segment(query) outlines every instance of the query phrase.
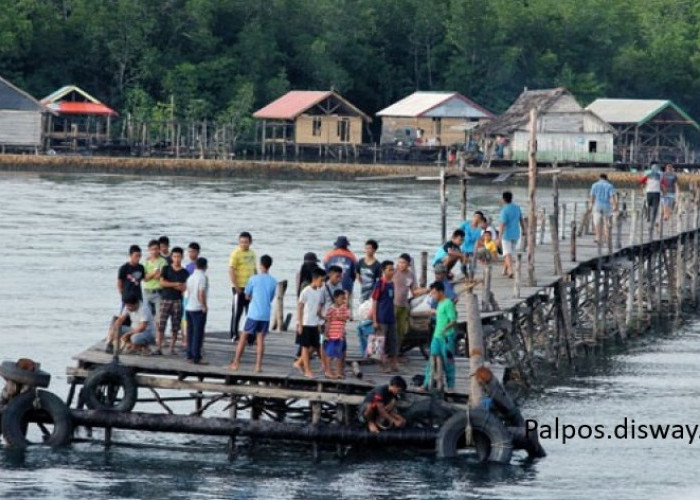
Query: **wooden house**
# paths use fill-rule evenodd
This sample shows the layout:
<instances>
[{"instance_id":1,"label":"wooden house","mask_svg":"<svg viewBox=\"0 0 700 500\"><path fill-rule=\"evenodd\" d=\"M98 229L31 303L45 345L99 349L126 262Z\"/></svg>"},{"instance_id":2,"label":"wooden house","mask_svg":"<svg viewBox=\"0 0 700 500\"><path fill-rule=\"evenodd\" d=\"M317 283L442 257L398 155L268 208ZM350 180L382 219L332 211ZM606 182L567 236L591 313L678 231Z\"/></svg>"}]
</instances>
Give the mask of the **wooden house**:
<instances>
[{"instance_id":1,"label":"wooden house","mask_svg":"<svg viewBox=\"0 0 700 500\"><path fill-rule=\"evenodd\" d=\"M596 100L587 107L611 125L616 131L615 146L615 160L633 163L648 163L654 160L658 161L680 163L690 163L692 135L697 140L700 125L678 106L669 100L613 99L602 98Z\"/></svg>"},{"instance_id":2,"label":"wooden house","mask_svg":"<svg viewBox=\"0 0 700 500\"><path fill-rule=\"evenodd\" d=\"M492 158L520 161L527 161L530 137L529 123L531 109L537 109L537 159L542 162L613 163L613 145L614 129L594 112L582 108L568 89L559 88L523 91L514 103L499 118L479 130L491 139L490 153Z\"/></svg>"},{"instance_id":3,"label":"wooden house","mask_svg":"<svg viewBox=\"0 0 700 500\"><path fill-rule=\"evenodd\" d=\"M42 103L58 115L47 121L45 136L51 148L68 148L73 149L107 143L110 139L111 119L119 114L85 91L73 85L63 87L42 99Z\"/></svg>"},{"instance_id":4,"label":"wooden house","mask_svg":"<svg viewBox=\"0 0 700 500\"><path fill-rule=\"evenodd\" d=\"M382 120L381 144L390 144L428 146L447 146L458 143L465 143L469 130L479 123L493 119L494 114L457 92L433 92L417 91L377 113Z\"/></svg>"},{"instance_id":5,"label":"wooden house","mask_svg":"<svg viewBox=\"0 0 700 500\"><path fill-rule=\"evenodd\" d=\"M9 149L37 150L42 144L42 136L43 122L46 116L52 114L49 110L33 97L6 80L0 77L0 147L3 152Z\"/></svg>"},{"instance_id":6,"label":"wooden house","mask_svg":"<svg viewBox=\"0 0 700 500\"><path fill-rule=\"evenodd\" d=\"M364 125L371 122L371 118L334 91L307 91L295 90L287 93L254 113L253 117L261 121L260 127L263 146L267 143L276 143L300 145L358 145L362 143Z\"/></svg>"}]
</instances>

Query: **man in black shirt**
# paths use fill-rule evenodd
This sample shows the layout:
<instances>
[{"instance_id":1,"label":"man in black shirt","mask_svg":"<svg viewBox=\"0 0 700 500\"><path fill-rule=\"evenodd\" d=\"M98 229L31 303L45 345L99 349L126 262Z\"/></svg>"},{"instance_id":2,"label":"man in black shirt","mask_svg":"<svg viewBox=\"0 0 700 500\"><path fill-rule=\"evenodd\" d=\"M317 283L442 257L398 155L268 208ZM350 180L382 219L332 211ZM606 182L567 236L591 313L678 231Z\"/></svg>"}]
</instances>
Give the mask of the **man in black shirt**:
<instances>
[{"instance_id":1,"label":"man in black shirt","mask_svg":"<svg viewBox=\"0 0 700 500\"><path fill-rule=\"evenodd\" d=\"M161 302L156 342L157 348L154 354L158 355L162 354L162 346L169 316L171 319L171 327L172 337L169 352L170 355L174 354L174 350L180 330L182 318L182 304L183 292L186 291L186 283L190 273L182 266L183 254L183 249L179 247L174 247L171 252L172 264L164 267L161 272L160 283L163 288L161 295ZM183 339L184 345L186 345L186 339Z\"/></svg>"},{"instance_id":2,"label":"man in black shirt","mask_svg":"<svg viewBox=\"0 0 700 500\"><path fill-rule=\"evenodd\" d=\"M398 427L403 427L407 421L398 413L395 407L397 398L407 387L405 380L400 376L393 376L388 385L384 385L378 386L368 393L359 409L359 418L361 422L366 424L371 433L378 433L380 429L385 430L391 426Z\"/></svg>"},{"instance_id":3,"label":"man in black shirt","mask_svg":"<svg viewBox=\"0 0 700 500\"><path fill-rule=\"evenodd\" d=\"M142 255L139 245L132 245L129 249L129 260L119 268L118 274L117 287L123 302L123 297L132 294L136 296L139 301L143 301L143 297L141 287L141 282L145 275L145 267L139 263Z\"/></svg>"}]
</instances>

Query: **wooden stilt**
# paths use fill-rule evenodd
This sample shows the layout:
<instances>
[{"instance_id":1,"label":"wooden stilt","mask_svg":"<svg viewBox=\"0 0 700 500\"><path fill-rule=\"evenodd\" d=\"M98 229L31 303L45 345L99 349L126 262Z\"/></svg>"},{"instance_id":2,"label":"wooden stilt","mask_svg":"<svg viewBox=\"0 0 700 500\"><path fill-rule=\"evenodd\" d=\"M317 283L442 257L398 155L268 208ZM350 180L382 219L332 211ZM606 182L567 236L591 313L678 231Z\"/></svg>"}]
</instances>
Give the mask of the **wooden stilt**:
<instances>
[{"instance_id":1,"label":"wooden stilt","mask_svg":"<svg viewBox=\"0 0 700 500\"><path fill-rule=\"evenodd\" d=\"M515 269L514 281L513 298L520 298L521 290L521 275L522 255L519 251L516 256Z\"/></svg>"},{"instance_id":2,"label":"wooden stilt","mask_svg":"<svg viewBox=\"0 0 700 500\"><path fill-rule=\"evenodd\" d=\"M533 108L530 112L530 122L529 127L530 133L528 163L528 199L529 203L528 214L527 241L528 286L536 286L535 265L536 235L536 213L537 209L536 200L536 187L537 165L536 159L537 145L537 133L536 129L537 125L537 110Z\"/></svg>"},{"instance_id":3,"label":"wooden stilt","mask_svg":"<svg viewBox=\"0 0 700 500\"><path fill-rule=\"evenodd\" d=\"M576 220L571 221L570 242L570 258L571 262L576 262L576 252L577 224Z\"/></svg>"},{"instance_id":4,"label":"wooden stilt","mask_svg":"<svg viewBox=\"0 0 700 500\"><path fill-rule=\"evenodd\" d=\"M475 375L477 370L483 366L484 362L484 345L482 325L478 301L477 297L470 287L464 297L464 301L467 318L467 328L469 349L470 391L469 403L470 407L475 408L481 407L481 400L483 396L483 390Z\"/></svg>"},{"instance_id":5,"label":"wooden stilt","mask_svg":"<svg viewBox=\"0 0 700 500\"><path fill-rule=\"evenodd\" d=\"M420 269L419 286L423 288L427 287L427 279L428 257L428 251L422 251L420 255Z\"/></svg>"},{"instance_id":6,"label":"wooden stilt","mask_svg":"<svg viewBox=\"0 0 700 500\"><path fill-rule=\"evenodd\" d=\"M557 216L553 213L550 217L550 227L552 244L554 265L554 272L557 276L561 276L563 273L560 251L559 246L558 229L558 225Z\"/></svg>"}]
</instances>

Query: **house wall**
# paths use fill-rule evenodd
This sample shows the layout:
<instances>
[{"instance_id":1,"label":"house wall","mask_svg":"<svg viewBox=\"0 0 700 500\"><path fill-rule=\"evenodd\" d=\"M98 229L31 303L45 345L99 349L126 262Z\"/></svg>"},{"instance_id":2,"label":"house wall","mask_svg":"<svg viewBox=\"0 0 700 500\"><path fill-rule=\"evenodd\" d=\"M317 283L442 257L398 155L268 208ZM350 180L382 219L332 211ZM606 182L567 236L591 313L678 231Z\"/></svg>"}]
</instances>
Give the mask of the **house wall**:
<instances>
[{"instance_id":1,"label":"house wall","mask_svg":"<svg viewBox=\"0 0 700 500\"><path fill-rule=\"evenodd\" d=\"M557 112L576 111L580 111L582 108L573 96L567 93L562 95L548 108L548 112Z\"/></svg>"},{"instance_id":2,"label":"house wall","mask_svg":"<svg viewBox=\"0 0 700 500\"><path fill-rule=\"evenodd\" d=\"M41 113L37 111L0 110L0 144L4 145L21 146L41 146L41 134L42 126Z\"/></svg>"},{"instance_id":3,"label":"house wall","mask_svg":"<svg viewBox=\"0 0 700 500\"><path fill-rule=\"evenodd\" d=\"M593 163L613 163L613 134L609 132L597 133L593 132L569 133L547 132L537 134L537 159L544 162L563 161ZM517 161L527 161L528 155L529 131L516 131L513 137L512 148L512 158ZM589 152L591 142L595 142L596 152Z\"/></svg>"},{"instance_id":4,"label":"house wall","mask_svg":"<svg viewBox=\"0 0 700 500\"><path fill-rule=\"evenodd\" d=\"M465 139L465 132L461 130L451 130L451 126L462 126L475 120L460 118L440 118L434 119L431 117L398 117L382 116L382 132L380 142L383 144L391 144L398 140L406 142L411 140L415 141L417 137L416 131L421 128L424 132L420 143L426 145L432 141L439 140L439 145L447 146L456 143L464 143ZM406 133L407 129L411 132L408 136Z\"/></svg>"},{"instance_id":5,"label":"house wall","mask_svg":"<svg viewBox=\"0 0 700 500\"><path fill-rule=\"evenodd\" d=\"M294 142L298 144L354 144L358 145L362 143L362 135L363 121L361 117L357 116L319 115L313 116L311 115L301 114L295 122L295 131ZM349 124L349 141L342 141L338 133L338 122L342 120L347 120ZM321 122L320 132L317 136L313 134L314 128L313 124L315 118L320 118Z\"/></svg>"}]
</instances>

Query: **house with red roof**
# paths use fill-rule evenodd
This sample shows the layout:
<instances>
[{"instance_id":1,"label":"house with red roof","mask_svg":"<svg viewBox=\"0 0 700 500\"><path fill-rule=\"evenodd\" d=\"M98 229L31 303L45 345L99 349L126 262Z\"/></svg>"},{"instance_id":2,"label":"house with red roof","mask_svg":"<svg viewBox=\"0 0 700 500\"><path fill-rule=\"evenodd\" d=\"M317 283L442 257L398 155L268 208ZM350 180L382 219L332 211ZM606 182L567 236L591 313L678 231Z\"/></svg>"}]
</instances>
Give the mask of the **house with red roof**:
<instances>
[{"instance_id":1,"label":"house with red roof","mask_svg":"<svg viewBox=\"0 0 700 500\"><path fill-rule=\"evenodd\" d=\"M325 91L315 91L295 90L287 93L254 113L253 117L261 122L262 140L263 144L276 143L300 145L358 145L362 143L363 131L364 126L371 122L371 118L333 90Z\"/></svg>"},{"instance_id":2,"label":"house with red roof","mask_svg":"<svg viewBox=\"0 0 700 500\"><path fill-rule=\"evenodd\" d=\"M48 120L45 136L52 147L70 147L74 149L81 146L90 146L110 141L111 118L119 116L117 112L107 106L85 91L74 85L62 87L40 101L47 107L58 115Z\"/></svg>"},{"instance_id":3,"label":"house with red roof","mask_svg":"<svg viewBox=\"0 0 700 500\"><path fill-rule=\"evenodd\" d=\"M416 146L448 146L453 144L466 142L467 134L479 124L494 119L493 113L458 92L417 91L376 113L382 120L381 143Z\"/></svg>"}]
</instances>

